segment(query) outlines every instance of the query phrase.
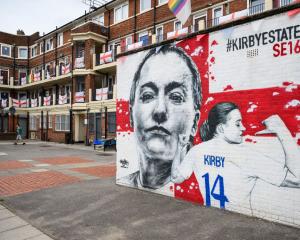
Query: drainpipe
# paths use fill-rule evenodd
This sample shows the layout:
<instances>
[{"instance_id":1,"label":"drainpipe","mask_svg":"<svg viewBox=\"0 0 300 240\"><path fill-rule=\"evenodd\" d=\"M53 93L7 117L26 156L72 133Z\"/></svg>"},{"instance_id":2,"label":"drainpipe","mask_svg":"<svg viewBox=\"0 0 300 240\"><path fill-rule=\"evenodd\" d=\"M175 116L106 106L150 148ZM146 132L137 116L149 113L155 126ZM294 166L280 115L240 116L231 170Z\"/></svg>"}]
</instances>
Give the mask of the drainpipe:
<instances>
[{"instance_id":1,"label":"drainpipe","mask_svg":"<svg viewBox=\"0 0 300 240\"><path fill-rule=\"evenodd\" d=\"M49 122L49 114L47 110L46 115L46 137L45 141L48 141L48 136Z\"/></svg>"},{"instance_id":2,"label":"drainpipe","mask_svg":"<svg viewBox=\"0 0 300 240\"><path fill-rule=\"evenodd\" d=\"M107 115L107 107L103 108L105 109L105 139L107 139L107 120L108 116Z\"/></svg>"},{"instance_id":3,"label":"drainpipe","mask_svg":"<svg viewBox=\"0 0 300 240\"><path fill-rule=\"evenodd\" d=\"M55 38L55 77L56 75L56 69L58 64L57 51L57 40L58 34L56 31ZM56 28L57 30L57 25Z\"/></svg>"},{"instance_id":4,"label":"drainpipe","mask_svg":"<svg viewBox=\"0 0 300 240\"><path fill-rule=\"evenodd\" d=\"M43 111L41 111L41 120L40 118L41 126L41 130L40 128L41 134L41 140L43 140L43 133L44 135L43 126L43 119L44 121L43 116Z\"/></svg>"},{"instance_id":5,"label":"drainpipe","mask_svg":"<svg viewBox=\"0 0 300 240\"><path fill-rule=\"evenodd\" d=\"M71 68L72 66L71 73L71 83L70 104L70 139L72 145L74 143L73 138L73 112L72 108L73 102L74 91L73 76L74 60L74 45L72 41L71 50L71 61L72 63Z\"/></svg>"},{"instance_id":6,"label":"drainpipe","mask_svg":"<svg viewBox=\"0 0 300 240\"><path fill-rule=\"evenodd\" d=\"M85 145L88 146L89 146L89 109L90 111L89 107L86 111L86 122L87 120L86 129L86 138Z\"/></svg>"},{"instance_id":7,"label":"drainpipe","mask_svg":"<svg viewBox=\"0 0 300 240\"><path fill-rule=\"evenodd\" d=\"M16 44L13 44L13 79L15 79L16 64ZM8 79L8 82L10 86L10 79Z\"/></svg>"},{"instance_id":8,"label":"drainpipe","mask_svg":"<svg viewBox=\"0 0 300 240\"><path fill-rule=\"evenodd\" d=\"M45 75L45 38L43 41L43 63L44 77Z\"/></svg>"},{"instance_id":9,"label":"drainpipe","mask_svg":"<svg viewBox=\"0 0 300 240\"><path fill-rule=\"evenodd\" d=\"M153 29L152 33L155 33L156 35L156 28L155 30L156 24L156 0L154 0L154 4L153 17Z\"/></svg>"},{"instance_id":10,"label":"drainpipe","mask_svg":"<svg viewBox=\"0 0 300 240\"><path fill-rule=\"evenodd\" d=\"M136 29L137 22L137 18L136 14L137 16L136 5L137 5L136 2L138 0L134 0L134 30L133 35L134 33L134 39L133 39L135 44L136 40Z\"/></svg>"},{"instance_id":11,"label":"drainpipe","mask_svg":"<svg viewBox=\"0 0 300 240\"><path fill-rule=\"evenodd\" d=\"M108 29L107 27L108 31L108 38L107 39L110 39L110 19L111 15L109 10L106 5L104 6L105 8L108 12ZM108 50L108 40L106 42L106 53Z\"/></svg>"}]
</instances>

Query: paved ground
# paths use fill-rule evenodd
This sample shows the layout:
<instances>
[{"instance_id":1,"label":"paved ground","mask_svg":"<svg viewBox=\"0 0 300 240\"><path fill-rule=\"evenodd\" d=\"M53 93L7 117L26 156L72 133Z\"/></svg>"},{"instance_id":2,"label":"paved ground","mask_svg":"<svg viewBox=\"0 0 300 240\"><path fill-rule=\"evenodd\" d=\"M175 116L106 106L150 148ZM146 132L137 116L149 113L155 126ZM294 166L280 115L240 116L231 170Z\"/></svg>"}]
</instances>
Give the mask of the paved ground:
<instances>
[{"instance_id":1,"label":"paved ground","mask_svg":"<svg viewBox=\"0 0 300 240\"><path fill-rule=\"evenodd\" d=\"M213 240L218 239L268 239L300 239L300 230L290 227L240 215L217 209L201 207L197 205L150 193L115 185L115 152L100 153L94 152L91 148L53 144L28 144L24 146L0 143L0 203L22 218L25 223L29 223L54 239L61 240L70 240L99 239L103 240L124 239L128 240L159 239L209 239ZM5 229L1 233L1 215L0 218L0 240L32 239L30 238L3 238L4 234L11 230ZM31 238L42 240L44 236L39 234L39 238ZM21 231L17 226L14 231Z\"/></svg>"}]
</instances>

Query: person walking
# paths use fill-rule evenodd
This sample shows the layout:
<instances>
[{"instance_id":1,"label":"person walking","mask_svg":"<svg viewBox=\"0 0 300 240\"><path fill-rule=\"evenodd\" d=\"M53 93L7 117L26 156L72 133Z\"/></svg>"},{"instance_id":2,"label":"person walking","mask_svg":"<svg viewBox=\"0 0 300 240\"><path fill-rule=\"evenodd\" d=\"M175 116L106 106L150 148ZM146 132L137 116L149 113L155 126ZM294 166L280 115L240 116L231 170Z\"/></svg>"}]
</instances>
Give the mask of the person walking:
<instances>
[{"instance_id":1,"label":"person walking","mask_svg":"<svg viewBox=\"0 0 300 240\"><path fill-rule=\"evenodd\" d=\"M17 145L19 141L22 141L22 131L23 131L21 126L17 123L16 128L16 133L17 135L15 145ZM23 140L23 145L25 145L25 143Z\"/></svg>"}]
</instances>

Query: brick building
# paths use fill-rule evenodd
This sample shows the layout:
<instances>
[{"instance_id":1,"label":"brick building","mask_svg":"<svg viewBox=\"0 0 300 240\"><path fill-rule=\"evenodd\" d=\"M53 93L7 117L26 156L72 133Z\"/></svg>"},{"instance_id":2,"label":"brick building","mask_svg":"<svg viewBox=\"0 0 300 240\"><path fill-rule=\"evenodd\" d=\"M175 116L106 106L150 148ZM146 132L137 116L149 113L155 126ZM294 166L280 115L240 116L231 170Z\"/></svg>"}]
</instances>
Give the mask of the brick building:
<instances>
[{"instance_id":1,"label":"brick building","mask_svg":"<svg viewBox=\"0 0 300 240\"><path fill-rule=\"evenodd\" d=\"M157 43L168 39L198 31L218 25L235 18L235 14L241 16L252 15L290 4L292 0L216 0L210 1L192 0L192 14L187 23L183 26L168 9L167 0L114 0L42 36L38 32L27 37L20 29L16 35L0 32L0 94L1 98L0 137L10 132L15 132L15 126L18 121L24 129L24 137L31 139L38 139L59 142L83 142L88 143L97 138L114 138L116 134L116 88L117 84L116 73L116 55L135 48ZM13 106L17 109L15 113L11 112Z\"/></svg>"}]
</instances>

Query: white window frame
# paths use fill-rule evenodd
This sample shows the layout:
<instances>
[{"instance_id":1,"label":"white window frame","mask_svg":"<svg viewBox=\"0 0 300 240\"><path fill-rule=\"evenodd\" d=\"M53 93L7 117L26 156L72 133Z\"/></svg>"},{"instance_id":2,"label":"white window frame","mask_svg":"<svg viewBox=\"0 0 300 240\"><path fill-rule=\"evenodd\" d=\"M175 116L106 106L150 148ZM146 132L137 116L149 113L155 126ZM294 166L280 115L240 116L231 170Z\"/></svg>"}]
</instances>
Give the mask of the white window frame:
<instances>
[{"instance_id":1,"label":"white window frame","mask_svg":"<svg viewBox=\"0 0 300 240\"><path fill-rule=\"evenodd\" d=\"M151 9L151 0L140 0L140 13L144 12L150 9ZM146 1L150 2L150 7L143 9L142 8L142 1Z\"/></svg>"},{"instance_id":2,"label":"white window frame","mask_svg":"<svg viewBox=\"0 0 300 240\"><path fill-rule=\"evenodd\" d=\"M64 114L59 114L55 116L55 131L68 132L70 129L70 115ZM64 116L64 130L62 127L62 116Z\"/></svg>"},{"instance_id":3,"label":"white window frame","mask_svg":"<svg viewBox=\"0 0 300 240\"><path fill-rule=\"evenodd\" d=\"M127 46L133 43L133 37L134 36L130 35L126 37L125 42L126 46ZM131 39L130 41L128 40Z\"/></svg>"},{"instance_id":4,"label":"white window frame","mask_svg":"<svg viewBox=\"0 0 300 240\"><path fill-rule=\"evenodd\" d=\"M119 5L114 8L114 23L118 23L122 21L127 19L129 15L129 6L128 2L126 2L124 3ZM121 8L122 14L122 16L120 20L117 20L116 17L116 13L117 9L118 9ZM127 4L127 10L128 10L125 17L124 15L123 17L123 6L124 8Z\"/></svg>"},{"instance_id":5,"label":"white window frame","mask_svg":"<svg viewBox=\"0 0 300 240\"><path fill-rule=\"evenodd\" d=\"M41 43L40 41L40 54L44 53L45 48L43 40Z\"/></svg>"},{"instance_id":6,"label":"white window frame","mask_svg":"<svg viewBox=\"0 0 300 240\"><path fill-rule=\"evenodd\" d=\"M36 44L30 47L30 57L32 58L36 56L37 56L38 48L37 44ZM33 51L35 48L35 53L33 56Z\"/></svg>"},{"instance_id":7,"label":"white window frame","mask_svg":"<svg viewBox=\"0 0 300 240\"><path fill-rule=\"evenodd\" d=\"M174 31L176 31L176 27L175 29L176 23L180 23L180 29L179 30L183 28L183 26L181 22L179 21L174 21L174 23L173 27Z\"/></svg>"},{"instance_id":8,"label":"white window frame","mask_svg":"<svg viewBox=\"0 0 300 240\"><path fill-rule=\"evenodd\" d=\"M216 7L212 9L212 17L214 20L215 16L215 10L220 9L221 9L222 16L221 14L222 17L223 15L223 5Z\"/></svg>"},{"instance_id":9,"label":"white window frame","mask_svg":"<svg viewBox=\"0 0 300 240\"><path fill-rule=\"evenodd\" d=\"M218 6L212 9L212 22L213 20L212 25L213 26L219 25L219 23L215 23L216 18L215 14L215 10L220 9L222 14L220 17L223 16L223 5L219 5L221 6Z\"/></svg>"},{"instance_id":10,"label":"white window frame","mask_svg":"<svg viewBox=\"0 0 300 240\"><path fill-rule=\"evenodd\" d=\"M157 31L160 27L162 30L162 40L160 41L163 41L164 32L164 28L163 25L159 25L158 26L157 25L155 30L156 36L157 39L159 35L158 36Z\"/></svg>"},{"instance_id":11,"label":"white window frame","mask_svg":"<svg viewBox=\"0 0 300 240\"><path fill-rule=\"evenodd\" d=\"M45 43L45 52L47 52L53 50L53 38L50 38L46 40ZM48 46L49 43L49 49L47 48Z\"/></svg>"},{"instance_id":12,"label":"white window frame","mask_svg":"<svg viewBox=\"0 0 300 240\"><path fill-rule=\"evenodd\" d=\"M286 6L291 4L292 2L293 4L293 1L289 1L291 2L285 5L281 4L283 3L283 0L279 0L280 4L280 7Z\"/></svg>"},{"instance_id":13,"label":"white window frame","mask_svg":"<svg viewBox=\"0 0 300 240\"><path fill-rule=\"evenodd\" d=\"M63 32L59 33L57 35L57 47L59 47L63 46Z\"/></svg>"},{"instance_id":14,"label":"white window frame","mask_svg":"<svg viewBox=\"0 0 300 240\"><path fill-rule=\"evenodd\" d=\"M207 12L205 13L201 12L203 13L200 13L193 15L193 25L195 28L196 23L195 23L197 19L205 17L205 25L207 29L207 20L208 22L207 16Z\"/></svg>"},{"instance_id":15,"label":"white window frame","mask_svg":"<svg viewBox=\"0 0 300 240\"><path fill-rule=\"evenodd\" d=\"M28 57L28 47L24 46L18 46L18 58L21 59L27 59ZM20 54L20 50L26 50L26 57L21 57Z\"/></svg>"},{"instance_id":16,"label":"white window frame","mask_svg":"<svg viewBox=\"0 0 300 240\"><path fill-rule=\"evenodd\" d=\"M29 124L30 122L29 126L29 130L34 131L38 130L37 129L37 123L36 125L37 118L38 117L34 116L31 115L29 119Z\"/></svg>"},{"instance_id":17,"label":"white window frame","mask_svg":"<svg viewBox=\"0 0 300 240\"><path fill-rule=\"evenodd\" d=\"M46 123L47 118L47 114L44 114L43 117L43 129L47 129L47 121ZM48 129L52 129L52 115L49 115L48 113ZM41 121L42 123L41 119L42 121L41 115L40 117L39 127L41 130Z\"/></svg>"},{"instance_id":18,"label":"white window frame","mask_svg":"<svg viewBox=\"0 0 300 240\"><path fill-rule=\"evenodd\" d=\"M162 5L168 3L168 0L159 0L158 3L158 5Z\"/></svg>"},{"instance_id":19,"label":"white window frame","mask_svg":"<svg viewBox=\"0 0 300 240\"><path fill-rule=\"evenodd\" d=\"M1 48L0 51L1 49L0 55L4 57L11 57L11 54L12 46L7 44L1 44L3 43L0 44ZM2 54L2 47L8 47L9 49L9 55Z\"/></svg>"},{"instance_id":20,"label":"white window frame","mask_svg":"<svg viewBox=\"0 0 300 240\"><path fill-rule=\"evenodd\" d=\"M140 38L144 36L148 36L148 31L142 31L144 32L140 32L138 35L138 41L140 41Z\"/></svg>"}]
</instances>

